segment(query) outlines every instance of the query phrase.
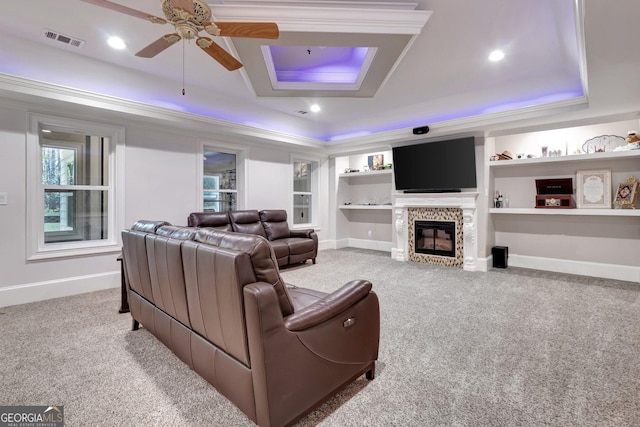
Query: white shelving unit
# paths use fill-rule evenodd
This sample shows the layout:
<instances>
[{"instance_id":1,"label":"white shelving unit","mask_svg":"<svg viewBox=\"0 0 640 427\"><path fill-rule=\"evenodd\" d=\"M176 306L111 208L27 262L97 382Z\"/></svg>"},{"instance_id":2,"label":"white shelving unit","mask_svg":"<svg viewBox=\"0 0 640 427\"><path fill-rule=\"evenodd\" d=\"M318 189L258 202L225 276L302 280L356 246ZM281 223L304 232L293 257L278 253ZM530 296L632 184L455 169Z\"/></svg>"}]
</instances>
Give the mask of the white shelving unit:
<instances>
[{"instance_id":1,"label":"white shelving unit","mask_svg":"<svg viewBox=\"0 0 640 427\"><path fill-rule=\"evenodd\" d=\"M391 210L392 174L393 170L389 169L375 171L344 173L339 175L339 180L346 191L343 193L346 198L338 207L344 210Z\"/></svg>"},{"instance_id":2,"label":"white shelving unit","mask_svg":"<svg viewBox=\"0 0 640 427\"><path fill-rule=\"evenodd\" d=\"M496 191L508 196L509 204L504 208L491 208L489 213L496 214L558 215L615 216L638 216L633 209L535 209L535 180L553 178L572 178L574 190L576 186L575 178L577 170L603 169L609 169L612 173L611 191L614 198L618 183L625 182L628 177L632 175L640 177L640 150L623 151L574 155L546 158L521 159L494 161L489 163L490 174L492 186L491 190L492 194Z\"/></svg>"},{"instance_id":3,"label":"white shelving unit","mask_svg":"<svg viewBox=\"0 0 640 427\"><path fill-rule=\"evenodd\" d=\"M605 160L611 160L613 161L621 159L636 158L640 159L640 150L635 150L617 151L596 153L568 155L555 157L531 158L493 161L489 163L490 168L504 168L541 165L545 165L558 163L563 164L568 164L576 162L583 163L595 162Z\"/></svg>"},{"instance_id":4,"label":"white shelving unit","mask_svg":"<svg viewBox=\"0 0 640 427\"><path fill-rule=\"evenodd\" d=\"M635 217L640 217L640 209L547 209L525 208L492 208L488 211L492 214L499 214L530 215L544 215L567 216L590 216Z\"/></svg>"},{"instance_id":5,"label":"white shelving unit","mask_svg":"<svg viewBox=\"0 0 640 427\"><path fill-rule=\"evenodd\" d=\"M343 178L364 177L370 177L380 175L392 175L393 170L391 169L384 169L380 170L377 170L361 172L357 172L343 173L339 174L339 178Z\"/></svg>"},{"instance_id":6,"label":"white shelving unit","mask_svg":"<svg viewBox=\"0 0 640 427\"><path fill-rule=\"evenodd\" d=\"M391 251L392 239L392 209L393 169L383 169L370 171L343 173L337 174L336 204L337 208L336 218L337 236L338 245L378 250ZM350 168L359 169L367 163L368 154L340 158L339 170ZM391 159L391 152L386 152L384 158Z\"/></svg>"},{"instance_id":7,"label":"white shelving unit","mask_svg":"<svg viewBox=\"0 0 640 427\"><path fill-rule=\"evenodd\" d=\"M494 208L488 205L489 219L488 228L493 240L492 244L509 247L509 265L553 271L602 277L640 282L640 254L638 250L640 209L586 208L535 208L536 179L572 178L575 203L577 170L611 170L611 184L612 206L618 184L625 182L631 175L640 178L640 149L549 157L491 161L487 160L488 184L487 192L490 204L494 194L499 191L508 202L504 208ZM555 134L551 131L535 132L494 137L490 142L492 151L498 153L508 149L511 153L537 151L536 145L547 145L551 140L564 147L566 138L576 135L576 141L568 140L574 151L581 146L580 142L597 135L621 135L628 129L639 128L640 123L636 120L558 130L561 134Z\"/></svg>"},{"instance_id":8,"label":"white shelving unit","mask_svg":"<svg viewBox=\"0 0 640 427\"><path fill-rule=\"evenodd\" d=\"M390 210L392 209L392 205L341 205L338 209L345 210Z\"/></svg>"}]
</instances>

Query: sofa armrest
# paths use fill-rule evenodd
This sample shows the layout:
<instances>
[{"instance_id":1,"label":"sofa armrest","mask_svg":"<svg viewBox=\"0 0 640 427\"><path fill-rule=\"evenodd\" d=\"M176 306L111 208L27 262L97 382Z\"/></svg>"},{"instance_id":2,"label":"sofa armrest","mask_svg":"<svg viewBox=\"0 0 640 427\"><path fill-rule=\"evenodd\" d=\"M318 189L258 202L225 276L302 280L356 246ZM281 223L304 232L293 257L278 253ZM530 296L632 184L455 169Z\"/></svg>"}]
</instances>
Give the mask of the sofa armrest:
<instances>
[{"instance_id":1,"label":"sofa armrest","mask_svg":"<svg viewBox=\"0 0 640 427\"><path fill-rule=\"evenodd\" d=\"M343 312L348 308L367 296L370 293L372 286L371 282L364 280L352 280L337 290L318 301L292 314L285 319L285 327L291 331L302 331L320 324L333 317Z\"/></svg>"},{"instance_id":2,"label":"sofa armrest","mask_svg":"<svg viewBox=\"0 0 640 427\"><path fill-rule=\"evenodd\" d=\"M379 309L377 297L372 291L337 315L320 324L302 331L292 331L286 328L275 290L269 283L259 282L246 285L243 290L252 377L255 394L257 425L287 425L360 375L366 373L368 379L373 379L378 352L379 336ZM347 288L357 294L371 285L364 281L355 281L355 285L348 284ZM354 319L358 321L345 328L343 319ZM328 295L327 298L343 299Z\"/></svg>"},{"instance_id":3,"label":"sofa armrest","mask_svg":"<svg viewBox=\"0 0 640 427\"><path fill-rule=\"evenodd\" d=\"M316 232L312 229L291 229L290 232L290 237L308 238L312 238L312 235Z\"/></svg>"}]
</instances>

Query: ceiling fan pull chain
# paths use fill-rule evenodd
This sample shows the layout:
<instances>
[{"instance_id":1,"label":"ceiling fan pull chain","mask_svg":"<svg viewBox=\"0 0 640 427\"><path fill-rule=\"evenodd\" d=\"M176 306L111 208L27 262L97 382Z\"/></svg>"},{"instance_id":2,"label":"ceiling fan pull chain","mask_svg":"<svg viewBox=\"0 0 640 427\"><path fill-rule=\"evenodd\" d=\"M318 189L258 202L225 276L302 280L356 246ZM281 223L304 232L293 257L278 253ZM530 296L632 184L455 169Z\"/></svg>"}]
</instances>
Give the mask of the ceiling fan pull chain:
<instances>
[{"instance_id":1,"label":"ceiling fan pull chain","mask_svg":"<svg viewBox=\"0 0 640 427\"><path fill-rule=\"evenodd\" d=\"M185 44L186 42L184 38L183 39L183 48L182 57L183 55L182 62L182 86L183 84L182 92L183 97L186 93L185 88Z\"/></svg>"}]
</instances>

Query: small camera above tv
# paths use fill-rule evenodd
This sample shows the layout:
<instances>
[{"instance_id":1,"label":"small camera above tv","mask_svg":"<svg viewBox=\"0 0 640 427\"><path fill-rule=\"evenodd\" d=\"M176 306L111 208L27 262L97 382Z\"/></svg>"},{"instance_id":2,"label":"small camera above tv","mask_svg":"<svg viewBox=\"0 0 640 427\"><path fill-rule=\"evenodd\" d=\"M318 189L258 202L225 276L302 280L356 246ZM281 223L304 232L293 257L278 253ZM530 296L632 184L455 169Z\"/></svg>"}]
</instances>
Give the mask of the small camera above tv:
<instances>
[{"instance_id":1,"label":"small camera above tv","mask_svg":"<svg viewBox=\"0 0 640 427\"><path fill-rule=\"evenodd\" d=\"M430 142L421 142L392 148L395 185L397 191L410 192L458 192L464 189L473 189L477 188L476 172L475 137L460 138Z\"/></svg>"}]
</instances>

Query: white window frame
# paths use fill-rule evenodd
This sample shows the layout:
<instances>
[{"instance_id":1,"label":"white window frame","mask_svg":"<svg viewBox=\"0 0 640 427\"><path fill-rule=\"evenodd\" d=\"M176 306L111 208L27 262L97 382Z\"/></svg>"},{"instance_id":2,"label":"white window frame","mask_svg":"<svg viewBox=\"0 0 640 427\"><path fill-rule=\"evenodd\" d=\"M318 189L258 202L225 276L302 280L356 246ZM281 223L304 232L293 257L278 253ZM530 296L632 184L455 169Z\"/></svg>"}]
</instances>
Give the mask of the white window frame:
<instances>
[{"instance_id":1,"label":"white window frame","mask_svg":"<svg viewBox=\"0 0 640 427\"><path fill-rule=\"evenodd\" d=\"M294 229L319 228L319 178L321 166L321 160L313 156L298 154L292 154L290 162L291 195L290 202L289 226ZM294 166L295 162L304 162L313 164L311 172L311 192L299 192L295 191L294 182L295 175ZM294 203L296 194L311 194L312 205L311 208L311 220L304 223L294 224L294 214L295 210Z\"/></svg>"},{"instance_id":2,"label":"white window frame","mask_svg":"<svg viewBox=\"0 0 640 427\"><path fill-rule=\"evenodd\" d=\"M112 253L121 251L121 242L120 233L124 226L124 202L125 198L124 155L125 132L123 127L40 114L31 113L28 117L29 125L27 136L27 187L26 210L27 214L26 245L26 257L27 261L63 257L83 256L91 254ZM50 129L56 131L75 133L79 132L88 135L109 138L110 149L109 156L108 185L99 187L107 192L107 239L81 241L45 243L44 222L44 186L42 182L42 154L40 137L41 129ZM75 189L94 189L93 186L74 186Z\"/></svg>"},{"instance_id":3,"label":"white window frame","mask_svg":"<svg viewBox=\"0 0 640 427\"><path fill-rule=\"evenodd\" d=\"M48 140L42 136L40 143L40 154L44 146L54 148L74 150L76 154L75 157L75 164L80 170L83 166L79 164L83 158L84 147L81 143L73 142ZM73 236L79 236L81 232L77 229L72 229L74 230L51 232L44 232L45 241L48 233L50 237L56 237L60 240L68 240ZM78 188L78 185L68 185L68 183L63 183L59 185L51 185L43 184L43 190L58 190L62 192L66 190L74 190ZM42 157L40 157L40 165L42 165Z\"/></svg>"},{"instance_id":4,"label":"white window frame","mask_svg":"<svg viewBox=\"0 0 640 427\"><path fill-rule=\"evenodd\" d=\"M232 154L236 154L236 209L239 210L245 209L246 203L246 193L245 189L246 175L246 148L235 145L222 142L214 142L207 140L202 140L200 143L199 152L197 158L197 163L196 172L197 170L198 194L197 205L196 209L199 211L204 211L204 187L203 182L204 178L203 161L205 151L215 151Z\"/></svg>"}]
</instances>

